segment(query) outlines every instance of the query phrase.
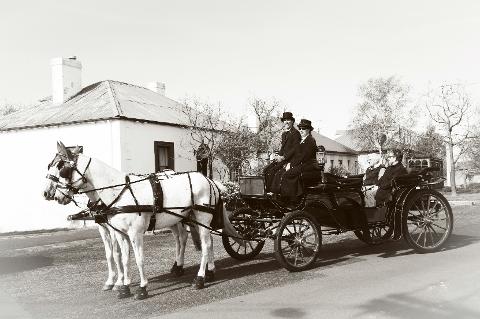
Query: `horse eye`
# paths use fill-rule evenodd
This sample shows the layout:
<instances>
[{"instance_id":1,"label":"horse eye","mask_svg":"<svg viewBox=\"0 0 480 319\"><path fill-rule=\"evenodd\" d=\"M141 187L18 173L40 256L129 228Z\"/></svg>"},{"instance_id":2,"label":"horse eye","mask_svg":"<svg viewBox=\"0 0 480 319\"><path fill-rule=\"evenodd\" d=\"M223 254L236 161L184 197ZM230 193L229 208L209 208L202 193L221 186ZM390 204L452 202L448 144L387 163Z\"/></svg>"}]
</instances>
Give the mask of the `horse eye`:
<instances>
[{"instance_id":1,"label":"horse eye","mask_svg":"<svg viewBox=\"0 0 480 319\"><path fill-rule=\"evenodd\" d=\"M62 169L65 163L63 161L59 161L57 165L57 167L59 170Z\"/></svg>"}]
</instances>

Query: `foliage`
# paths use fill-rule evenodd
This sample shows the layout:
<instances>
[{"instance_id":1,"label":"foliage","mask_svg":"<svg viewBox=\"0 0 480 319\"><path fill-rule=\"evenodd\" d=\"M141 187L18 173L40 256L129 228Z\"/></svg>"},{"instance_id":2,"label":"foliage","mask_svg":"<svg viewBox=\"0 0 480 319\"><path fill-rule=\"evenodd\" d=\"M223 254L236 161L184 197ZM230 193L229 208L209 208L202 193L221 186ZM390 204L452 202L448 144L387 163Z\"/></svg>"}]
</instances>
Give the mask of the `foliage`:
<instances>
[{"instance_id":1,"label":"foliage","mask_svg":"<svg viewBox=\"0 0 480 319\"><path fill-rule=\"evenodd\" d=\"M429 125L423 133L419 134L416 142L413 148L415 156L430 157L438 158L442 159L446 157L446 152L444 142L442 136L435 131L435 126Z\"/></svg>"},{"instance_id":2,"label":"foliage","mask_svg":"<svg viewBox=\"0 0 480 319\"><path fill-rule=\"evenodd\" d=\"M250 100L249 105L255 114L256 120L258 126L256 131L257 135L257 151L260 153L272 153L280 148L280 133L283 126L280 120L281 110L280 103L275 99L269 102L265 100L257 98Z\"/></svg>"},{"instance_id":3,"label":"foliage","mask_svg":"<svg viewBox=\"0 0 480 319\"><path fill-rule=\"evenodd\" d=\"M227 210L232 211L241 206L244 206L244 203L242 199L241 200L239 185L238 183L234 182L226 181L228 182L223 182L223 184L226 188L226 192L222 193L222 197L225 203Z\"/></svg>"},{"instance_id":4,"label":"foliage","mask_svg":"<svg viewBox=\"0 0 480 319\"><path fill-rule=\"evenodd\" d=\"M348 176L350 173L345 167L336 165L338 166L333 166L329 167L328 172L329 173L338 176Z\"/></svg>"},{"instance_id":5,"label":"foliage","mask_svg":"<svg viewBox=\"0 0 480 319\"><path fill-rule=\"evenodd\" d=\"M201 155L205 158L209 158L209 166L210 178L212 174L212 163L214 159L218 159L222 161L231 173L242 168L255 169L259 166L250 167L249 162L256 157L259 153L267 151L273 145L281 127L278 102L269 102L259 99L253 99L250 103L250 107L252 107L259 125L258 132L254 132L248 128L242 119L236 120L225 111L221 104L213 104L195 99L185 99L183 103L182 110L187 120L190 130L190 134L192 142L191 146L197 156ZM200 144L202 151L200 155L199 148Z\"/></svg>"},{"instance_id":6,"label":"foliage","mask_svg":"<svg viewBox=\"0 0 480 319\"><path fill-rule=\"evenodd\" d=\"M413 133L405 129L405 127L410 127L414 121L413 114L407 105L408 101L409 87L401 82L394 75L387 78L372 78L359 87L359 94L361 101L356 107L354 111L354 116L351 125L355 139L359 141L360 145L363 149L373 150L374 148L380 151L383 149L382 142L385 138L387 142L386 146L392 148L408 148L411 142Z\"/></svg>"}]
</instances>

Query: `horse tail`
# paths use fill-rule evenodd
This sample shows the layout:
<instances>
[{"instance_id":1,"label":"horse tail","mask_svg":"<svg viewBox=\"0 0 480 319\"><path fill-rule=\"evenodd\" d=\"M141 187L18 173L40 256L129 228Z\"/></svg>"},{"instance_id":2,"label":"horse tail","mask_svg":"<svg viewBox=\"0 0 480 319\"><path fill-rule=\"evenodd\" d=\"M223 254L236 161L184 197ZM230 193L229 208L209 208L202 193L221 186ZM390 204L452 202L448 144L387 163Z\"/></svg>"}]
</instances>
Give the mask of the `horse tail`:
<instances>
[{"instance_id":1,"label":"horse tail","mask_svg":"<svg viewBox=\"0 0 480 319\"><path fill-rule=\"evenodd\" d=\"M225 235L232 237L239 245L243 247L246 245L244 240L241 239L242 237L236 230L231 223L229 219L225 203L222 203L223 209L223 226L222 233Z\"/></svg>"},{"instance_id":2,"label":"horse tail","mask_svg":"<svg viewBox=\"0 0 480 319\"><path fill-rule=\"evenodd\" d=\"M197 251L200 251L201 249L201 242L199 232L197 226L193 225L192 225L188 228L190 228L190 232L191 234L192 240Z\"/></svg>"}]
</instances>

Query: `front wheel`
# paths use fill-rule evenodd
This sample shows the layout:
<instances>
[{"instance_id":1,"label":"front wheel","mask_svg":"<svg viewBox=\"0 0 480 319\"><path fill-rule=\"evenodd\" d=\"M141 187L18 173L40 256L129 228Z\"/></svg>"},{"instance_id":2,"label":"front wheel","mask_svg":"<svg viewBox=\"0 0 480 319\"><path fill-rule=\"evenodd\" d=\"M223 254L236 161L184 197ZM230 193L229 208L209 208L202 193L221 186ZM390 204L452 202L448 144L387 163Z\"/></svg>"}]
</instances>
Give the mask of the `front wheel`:
<instances>
[{"instance_id":1,"label":"front wheel","mask_svg":"<svg viewBox=\"0 0 480 319\"><path fill-rule=\"evenodd\" d=\"M445 197L441 194L433 190L427 189L417 191L407 200L402 213L402 232L405 239L410 246L418 252L423 253L433 252L441 249L451 234L453 227L453 216L451 208Z\"/></svg>"},{"instance_id":2,"label":"front wheel","mask_svg":"<svg viewBox=\"0 0 480 319\"><path fill-rule=\"evenodd\" d=\"M274 245L274 255L278 262L286 269L293 272L305 270L311 266L316 260L319 254L322 242L321 231L313 216L308 213L301 211L296 211L286 215L282 220L276 234Z\"/></svg>"},{"instance_id":3,"label":"front wheel","mask_svg":"<svg viewBox=\"0 0 480 319\"><path fill-rule=\"evenodd\" d=\"M259 238L259 236L265 228L264 223L257 220L259 218L259 214L247 207L243 207L233 211L229 218L230 222L241 237L245 239L243 242L243 246L232 238L225 236L222 237L222 242L226 251L232 258L243 261L252 259L260 253L265 243L264 241L254 240L248 240L251 239Z\"/></svg>"}]
</instances>

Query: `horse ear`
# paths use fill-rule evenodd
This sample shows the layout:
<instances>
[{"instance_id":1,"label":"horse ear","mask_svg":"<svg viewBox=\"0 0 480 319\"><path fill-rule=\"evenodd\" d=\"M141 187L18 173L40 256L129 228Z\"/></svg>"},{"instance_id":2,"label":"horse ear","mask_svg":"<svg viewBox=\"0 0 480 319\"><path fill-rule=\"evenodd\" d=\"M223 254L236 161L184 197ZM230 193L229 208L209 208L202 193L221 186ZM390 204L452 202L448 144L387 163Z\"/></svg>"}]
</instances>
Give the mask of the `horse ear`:
<instances>
[{"instance_id":1,"label":"horse ear","mask_svg":"<svg viewBox=\"0 0 480 319\"><path fill-rule=\"evenodd\" d=\"M69 154L65 146L61 141L57 141L57 149L59 153L68 157L69 157Z\"/></svg>"}]
</instances>

